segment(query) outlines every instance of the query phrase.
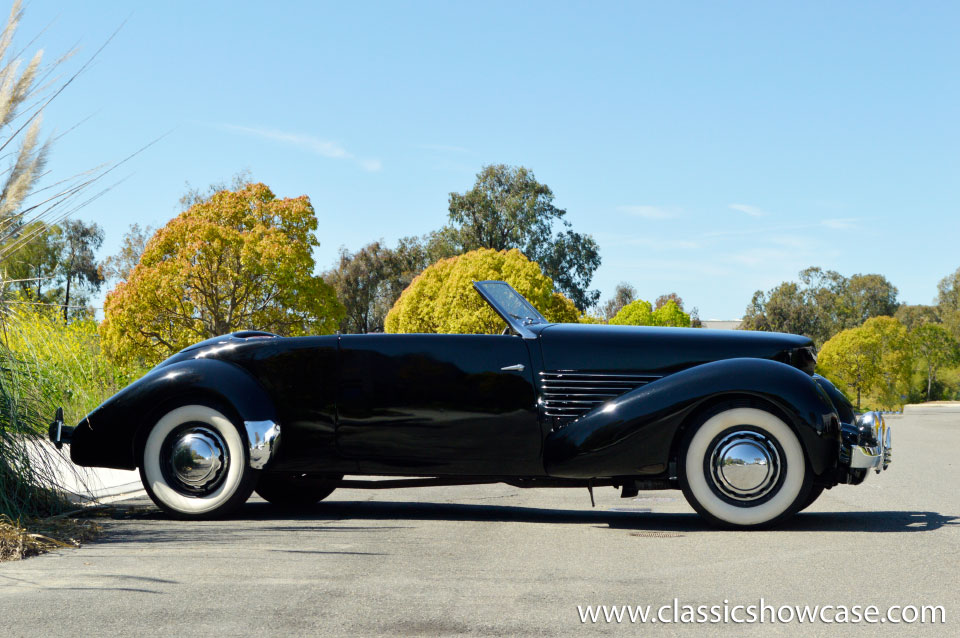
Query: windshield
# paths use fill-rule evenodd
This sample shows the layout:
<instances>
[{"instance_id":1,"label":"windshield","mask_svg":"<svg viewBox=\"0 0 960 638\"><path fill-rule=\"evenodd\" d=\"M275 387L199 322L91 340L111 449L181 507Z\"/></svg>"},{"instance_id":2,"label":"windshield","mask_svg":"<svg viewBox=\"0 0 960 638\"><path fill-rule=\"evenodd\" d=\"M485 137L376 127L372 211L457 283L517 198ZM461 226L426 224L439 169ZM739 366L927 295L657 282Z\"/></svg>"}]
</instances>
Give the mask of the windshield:
<instances>
[{"instance_id":1,"label":"windshield","mask_svg":"<svg viewBox=\"0 0 960 638\"><path fill-rule=\"evenodd\" d=\"M501 281L483 281L474 283L478 290L484 297L505 320L512 325L528 326L534 324L548 323L544 317L521 295L508 284Z\"/></svg>"}]
</instances>

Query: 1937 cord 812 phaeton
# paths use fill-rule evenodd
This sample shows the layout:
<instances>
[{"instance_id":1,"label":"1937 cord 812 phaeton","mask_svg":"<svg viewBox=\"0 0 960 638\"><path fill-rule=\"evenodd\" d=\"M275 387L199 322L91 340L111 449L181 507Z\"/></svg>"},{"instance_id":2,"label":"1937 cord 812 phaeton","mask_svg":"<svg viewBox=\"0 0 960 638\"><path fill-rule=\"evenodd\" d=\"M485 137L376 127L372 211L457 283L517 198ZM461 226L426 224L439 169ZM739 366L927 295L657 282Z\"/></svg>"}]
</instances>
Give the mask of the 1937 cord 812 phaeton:
<instances>
[{"instance_id":1,"label":"1937 cord 812 phaeton","mask_svg":"<svg viewBox=\"0 0 960 638\"><path fill-rule=\"evenodd\" d=\"M158 507L183 518L218 517L245 502L253 490L269 502L288 505L317 503L340 485L354 488L502 482L521 487L619 487L626 498L642 489L679 488L696 511L715 524L752 528L780 521L811 504L825 488L863 482L869 470L885 470L891 459L891 432L878 412L856 415L847 399L826 379L815 374L814 344L805 337L777 333L550 323L507 283L487 280L473 286L508 324L502 335L418 334L368 334L286 338L252 330L209 339L180 351L102 404L73 428L63 424L61 415L49 428L56 444L71 443L71 459L78 465L139 470L145 489ZM344 475L381 475L387 480L344 480Z\"/></svg>"}]
</instances>

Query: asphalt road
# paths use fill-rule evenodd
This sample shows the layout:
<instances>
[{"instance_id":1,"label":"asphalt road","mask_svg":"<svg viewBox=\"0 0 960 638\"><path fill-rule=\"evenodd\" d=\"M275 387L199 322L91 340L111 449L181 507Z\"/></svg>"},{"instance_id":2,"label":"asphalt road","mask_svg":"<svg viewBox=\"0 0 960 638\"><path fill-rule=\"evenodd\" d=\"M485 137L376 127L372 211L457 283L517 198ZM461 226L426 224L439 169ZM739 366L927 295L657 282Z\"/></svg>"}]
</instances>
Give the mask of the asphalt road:
<instances>
[{"instance_id":1,"label":"asphalt road","mask_svg":"<svg viewBox=\"0 0 960 638\"><path fill-rule=\"evenodd\" d=\"M121 518L106 521L107 533L95 544L0 566L0 616L3 636L181 636L480 635L805 636L960 636L960 462L960 416L909 416L894 420L895 462L889 471L857 487L838 486L778 531L732 532L708 529L676 491L650 492L623 501L612 488L597 489L597 508L591 509L586 490L522 490L500 485L373 491L342 490L308 514L282 514L260 500L252 500L231 520L187 524L166 519L145 500L126 503ZM947 624L747 624L582 624L577 605L679 605L756 604L761 597L772 605L943 605Z\"/></svg>"}]
</instances>

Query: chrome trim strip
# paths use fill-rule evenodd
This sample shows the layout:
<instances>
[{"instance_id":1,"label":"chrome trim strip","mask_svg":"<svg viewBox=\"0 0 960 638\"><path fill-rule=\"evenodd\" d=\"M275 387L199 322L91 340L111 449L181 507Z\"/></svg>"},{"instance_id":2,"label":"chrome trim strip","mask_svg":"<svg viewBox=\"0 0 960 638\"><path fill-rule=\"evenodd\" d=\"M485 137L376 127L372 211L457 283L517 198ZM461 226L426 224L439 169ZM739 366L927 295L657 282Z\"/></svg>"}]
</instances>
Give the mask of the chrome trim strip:
<instances>
[{"instance_id":1,"label":"chrome trim strip","mask_svg":"<svg viewBox=\"0 0 960 638\"><path fill-rule=\"evenodd\" d=\"M270 419L262 421L244 421L249 447L249 464L252 469L258 470L263 469L268 465L275 455L280 442L280 425Z\"/></svg>"},{"instance_id":2,"label":"chrome trim strip","mask_svg":"<svg viewBox=\"0 0 960 638\"><path fill-rule=\"evenodd\" d=\"M539 372L540 397L546 417L568 420L572 420L581 416L612 399L661 378L659 375L613 372L580 372L573 370Z\"/></svg>"}]
</instances>

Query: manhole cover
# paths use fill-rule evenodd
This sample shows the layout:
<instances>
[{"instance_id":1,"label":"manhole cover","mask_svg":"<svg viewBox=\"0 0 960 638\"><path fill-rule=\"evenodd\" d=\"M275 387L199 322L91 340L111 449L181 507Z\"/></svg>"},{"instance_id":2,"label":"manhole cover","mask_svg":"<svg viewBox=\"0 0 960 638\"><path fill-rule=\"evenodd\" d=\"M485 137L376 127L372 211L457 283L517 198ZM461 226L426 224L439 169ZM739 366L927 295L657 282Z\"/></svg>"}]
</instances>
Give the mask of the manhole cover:
<instances>
[{"instance_id":1,"label":"manhole cover","mask_svg":"<svg viewBox=\"0 0 960 638\"><path fill-rule=\"evenodd\" d=\"M635 532L632 532L628 535L636 537L657 538L668 538L681 537L684 535L678 532L664 531L639 531Z\"/></svg>"}]
</instances>

